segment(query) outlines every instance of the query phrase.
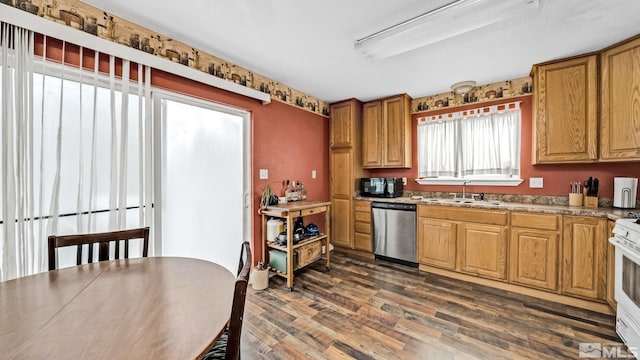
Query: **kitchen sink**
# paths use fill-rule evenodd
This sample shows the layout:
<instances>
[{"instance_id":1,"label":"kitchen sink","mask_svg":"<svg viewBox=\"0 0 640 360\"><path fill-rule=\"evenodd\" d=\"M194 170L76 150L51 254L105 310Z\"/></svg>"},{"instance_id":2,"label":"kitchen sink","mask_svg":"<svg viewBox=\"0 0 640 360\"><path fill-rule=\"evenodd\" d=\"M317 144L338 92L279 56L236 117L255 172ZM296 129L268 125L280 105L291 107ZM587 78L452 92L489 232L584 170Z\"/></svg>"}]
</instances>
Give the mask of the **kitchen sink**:
<instances>
[{"instance_id":1,"label":"kitchen sink","mask_svg":"<svg viewBox=\"0 0 640 360\"><path fill-rule=\"evenodd\" d=\"M464 204L485 205L498 206L504 204L500 201L494 200L477 200L471 199L453 198L449 199L437 198L428 198L423 200L423 202L431 203L458 204Z\"/></svg>"}]
</instances>

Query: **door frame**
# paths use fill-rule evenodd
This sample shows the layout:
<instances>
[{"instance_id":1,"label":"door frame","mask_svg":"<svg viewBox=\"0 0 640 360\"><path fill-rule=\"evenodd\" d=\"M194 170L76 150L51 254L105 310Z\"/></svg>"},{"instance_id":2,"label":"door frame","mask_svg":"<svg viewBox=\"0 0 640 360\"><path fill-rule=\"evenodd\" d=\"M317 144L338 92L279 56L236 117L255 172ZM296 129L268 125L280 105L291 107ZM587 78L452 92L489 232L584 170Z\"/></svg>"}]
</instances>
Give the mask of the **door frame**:
<instances>
[{"instance_id":1,"label":"door frame","mask_svg":"<svg viewBox=\"0 0 640 360\"><path fill-rule=\"evenodd\" d=\"M155 230L152 256L162 255L162 181L165 169L161 166L162 158L162 146L166 141L164 131L165 125L162 116L162 100L166 100L179 102L241 117L243 118L243 200L243 228L242 232L243 241L251 242L253 230L252 211L252 196L250 196L252 187L251 165L251 115L249 111L202 99L165 90L153 88L151 97L152 101L153 137L152 143L154 156L153 164L154 184L154 224Z\"/></svg>"}]
</instances>

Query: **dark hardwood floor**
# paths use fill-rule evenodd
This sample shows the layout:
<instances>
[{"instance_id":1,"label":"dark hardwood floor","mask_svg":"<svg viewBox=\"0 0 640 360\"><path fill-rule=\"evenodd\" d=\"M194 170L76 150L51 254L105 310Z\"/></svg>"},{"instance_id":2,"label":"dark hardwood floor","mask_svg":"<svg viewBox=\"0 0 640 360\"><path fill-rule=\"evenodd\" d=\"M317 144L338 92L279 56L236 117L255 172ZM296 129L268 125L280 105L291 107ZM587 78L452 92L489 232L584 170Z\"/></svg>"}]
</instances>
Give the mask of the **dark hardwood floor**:
<instances>
[{"instance_id":1,"label":"dark hardwood floor","mask_svg":"<svg viewBox=\"0 0 640 360\"><path fill-rule=\"evenodd\" d=\"M242 336L242 358L247 359L525 359L562 359L579 358L579 343L620 343L614 329L615 317L548 302L521 295L423 272L399 265L336 254L332 258L332 267L329 272L318 262L296 273L293 292L287 291L283 279L272 277L269 289L257 291L250 288L248 292Z\"/></svg>"}]
</instances>

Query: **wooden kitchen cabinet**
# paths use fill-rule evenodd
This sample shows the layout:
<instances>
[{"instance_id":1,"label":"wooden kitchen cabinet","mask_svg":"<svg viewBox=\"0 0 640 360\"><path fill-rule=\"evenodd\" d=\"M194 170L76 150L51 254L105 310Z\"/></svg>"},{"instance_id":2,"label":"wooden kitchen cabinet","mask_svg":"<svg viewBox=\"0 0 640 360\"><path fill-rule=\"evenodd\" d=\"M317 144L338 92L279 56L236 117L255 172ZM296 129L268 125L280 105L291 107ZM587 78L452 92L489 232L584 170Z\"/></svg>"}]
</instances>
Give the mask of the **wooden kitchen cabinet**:
<instances>
[{"instance_id":1,"label":"wooden kitchen cabinet","mask_svg":"<svg viewBox=\"0 0 640 360\"><path fill-rule=\"evenodd\" d=\"M352 99L331 105L330 130L330 153L329 157L330 167L330 198L332 206L331 217L332 226L331 231L332 242L335 246L354 249L354 227L353 198L356 193L358 185L358 179L364 175L361 164L361 113L362 105L358 100Z\"/></svg>"},{"instance_id":2,"label":"wooden kitchen cabinet","mask_svg":"<svg viewBox=\"0 0 640 360\"><path fill-rule=\"evenodd\" d=\"M461 223L459 226L458 238L459 254L459 266L461 271L495 279L503 280L507 278L507 227L503 226L469 223Z\"/></svg>"},{"instance_id":3,"label":"wooden kitchen cabinet","mask_svg":"<svg viewBox=\"0 0 640 360\"><path fill-rule=\"evenodd\" d=\"M600 120L601 124L600 145L600 161L640 161L640 37L636 37L604 50L601 55L601 107Z\"/></svg>"},{"instance_id":4,"label":"wooden kitchen cabinet","mask_svg":"<svg viewBox=\"0 0 640 360\"><path fill-rule=\"evenodd\" d=\"M508 211L503 211L476 209L464 209L453 207L419 205L418 210L418 237L417 242L418 260L420 264L442 268L500 280L506 280L508 221Z\"/></svg>"},{"instance_id":5,"label":"wooden kitchen cabinet","mask_svg":"<svg viewBox=\"0 0 640 360\"><path fill-rule=\"evenodd\" d=\"M365 103L363 109L363 157L362 162L364 168L410 168L412 164L412 139L410 106L411 98L406 94L400 95L376 101Z\"/></svg>"},{"instance_id":6,"label":"wooden kitchen cabinet","mask_svg":"<svg viewBox=\"0 0 640 360\"><path fill-rule=\"evenodd\" d=\"M363 167L372 168L383 167L382 154L382 108L383 110L382 101L374 101L363 104L363 140L362 145L363 163Z\"/></svg>"},{"instance_id":7,"label":"wooden kitchen cabinet","mask_svg":"<svg viewBox=\"0 0 640 360\"><path fill-rule=\"evenodd\" d=\"M534 107L533 142L534 146L533 159L533 164L556 163L576 163L595 162L598 158L597 148L598 142L598 110L597 55L593 54L557 61L534 65L531 73L534 83L533 103Z\"/></svg>"},{"instance_id":8,"label":"wooden kitchen cabinet","mask_svg":"<svg viewBox=\"0 0 640 360\"><path fill-rule=\"evenodd\" d=\"M357 200L354 203L354 217L355 221L354 240L354 248L358 250L364 251L369 253L373 253L373 248L371 226L371 201Z\"/></svg>"},{"instance_id":9,"label":"wooden kitchen cabinet","mask_svg":"<svg viewBox=\"0 0 640 360\"><path fill-rule=\"evenodd\" d=\"M561 232L561 217L557 215L525 213L513 212L511 216L511 233L509 247L510 251L509 258L509 282L517 284L554 291L558 290L558 271L559 243Z\"/></svg>"},{"instance_id":10,"label":"wooden kitchen cabinet","mask_svg":"<svg viewBox=\"0 0 640 360\"><path fill-rule=\"evenodd\" d=\"M331 105L330 120L330 144L331 148L346 147L352 147L356 138L354 126L354 122L358 116L356 108L360 105L353 102L355 101L346 101Z\"/></svg>"},{"instance_id":11,"label":"wooden kitchen cabinet","mask_svg":"<svg viewBox=\"0 0 640 360\"><path fill-rule=\"evenodd\" d=\"M564 216L564 224L562 254L562 293L601 301L605 299L606 256L607 234L607 220L602 218L571 216Z\"/></svg>"},{"instance_id":12,"label":"wooden kitchen cabinet","mask_svg":"<svg viewBox=\"0 0 640 360\"><path fill-rule=\"evenodd\" d=\"M457 238L456 234L457 226L456 222L444 220L418 217L417 246L417 261L420 263L452 270L456 270L456 244Z\"/></svg>"},{"instance_id":13,"label":"wooden kitchen cabinet","mask_svg":"<svg viewBox=\"0 0 640 360\"><path fill-rule=\"evenodd\" d=\"M606 300L609 305L615 310L617 309L617 302L615 298L615 246L607 240L607 244L606 277ZM608 220L607 225L607 237L613 237L613 229L615 225L615 221L611 220Z\"/></svg>"}]
</instances>

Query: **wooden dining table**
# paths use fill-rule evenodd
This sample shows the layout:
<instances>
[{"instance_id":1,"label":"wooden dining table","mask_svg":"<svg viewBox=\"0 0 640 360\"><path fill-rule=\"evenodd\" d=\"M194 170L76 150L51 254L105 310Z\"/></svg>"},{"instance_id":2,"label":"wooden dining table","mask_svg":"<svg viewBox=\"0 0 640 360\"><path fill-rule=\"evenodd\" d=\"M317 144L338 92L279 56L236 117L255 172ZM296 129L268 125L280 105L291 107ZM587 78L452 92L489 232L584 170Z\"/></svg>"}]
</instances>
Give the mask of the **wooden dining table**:
<instances>
[{"instance_id":1,"label":"wooden dining table","mask_svg":"<svg viewBox=\"0 0 640 360\"><path fill-rule=\"evenodd\" d=\"M0 283L0 358L15 359L194 359L205 353L221 333L230 316L233 299L235 276L222 266L204 260L172 257L151 257L106 261L46 272Z\"/></svg>"}]
</instances>

